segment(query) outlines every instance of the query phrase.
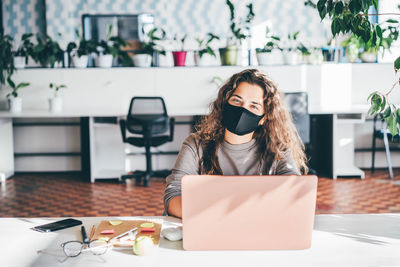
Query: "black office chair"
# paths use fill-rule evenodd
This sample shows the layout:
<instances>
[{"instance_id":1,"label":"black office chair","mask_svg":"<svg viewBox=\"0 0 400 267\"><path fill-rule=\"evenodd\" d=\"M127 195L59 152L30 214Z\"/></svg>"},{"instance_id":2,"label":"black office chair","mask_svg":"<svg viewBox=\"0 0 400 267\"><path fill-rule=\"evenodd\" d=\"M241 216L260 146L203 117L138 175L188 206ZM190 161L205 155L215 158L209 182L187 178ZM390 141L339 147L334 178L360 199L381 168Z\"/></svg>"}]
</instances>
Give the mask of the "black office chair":
<instances>
[{"instance_id":1,"label":"black office chair","mask_svg":"<svg viewBox=\"0 0 400 267\"><path fill-rule=\"evenodd\" d=\"M372 151L372 159L371 172L373 173L375 169L375 162L376 142L376 138L383 139L384 143L387 161L388 166L388 170L390 179L393 179L393 173L391 161L390 152L389 141L398 142L400 141L400 137L399 134L393 136L387 128L383 118L383 114L378 114L374 116L373 125L373 130ZM378 117L381 122L381 127L377 129L377 123Z\"/></svg>"},{"instance_id":2,"label":"black office chair","mask_svg":"<svg viewBox=\"0 0 400 267\"><path fill-rule=\"evenodd\" d=\"M311 147L310 128L310 116L308 110L308 94L305 92L289 92L284 94L285 98L285 103L288 109L292 116L294 123L299 134L301 140L305 146L307 155L311 155L312 145ZM316 174L316 171L310 167L309 172L311 174Z\"/></svg>"},{"instance_id":3,"label":"black office chair","mask_svg":"<svg viewBox=\"0 0 400 267\"><path fill-rule=\"evenodd\" d=\"M148 186L150 177L165 177L170 174L170 170L152 171L151 147L157 147L173 140L175 119L173 118L169 118L163 98L159 97L133 97L131 101L127 116L127 120L120 120L120 126L123 142L128 143L134 146L145 148L146 162L146 171L135 171L131 174L123 175L121 177L121 182L125 182L126 179L131 178L136 178L136 182L139 183L143 177L143 182L144 186ZM126 136L126 130L129 132L141 136ZM169 135L163 135L169 131Z\"/></svg>"},{"instance_id":4,"label":"black office chair","mask_svg":"<svg viewBox=\"0 0 400 267\"><path fill-rule=\"evenodd\" d=\"M310 116L308 112L308 94L305 92L292 92L290 93L285 93L285 103L293 118L294 123L297 129L300 136L301 140L304 144L310 144Z\"/></svg>"}]
</instances>

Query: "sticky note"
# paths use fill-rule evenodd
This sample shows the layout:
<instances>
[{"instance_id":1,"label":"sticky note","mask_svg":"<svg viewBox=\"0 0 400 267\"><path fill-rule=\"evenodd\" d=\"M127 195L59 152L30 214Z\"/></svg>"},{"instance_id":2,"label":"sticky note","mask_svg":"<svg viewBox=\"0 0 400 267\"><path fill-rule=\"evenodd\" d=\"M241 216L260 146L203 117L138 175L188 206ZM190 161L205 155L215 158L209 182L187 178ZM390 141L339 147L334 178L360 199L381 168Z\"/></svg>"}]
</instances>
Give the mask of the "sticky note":
<instances>
[{"instance_id":1,"label":"sticky note","mask_svg":"<svg viewBox=\"0 0 400 267\"><path fill-rule=\"evenodd\" d=\"M141 227L140 232L155 232L155 229L153 228L142 228Z\"/></svg>"},{"instance_id":2,"label":"sticky note","mask_svg":"<svg viewBox=\"0 0 400 267\"><path fill-rule=\"evenodd\" d=\"M110 220L109 223L114 226L116 226L122 224L122 221L114 221Z\"/></svg>"},{"instance_id":3,"label":"sticky note","mask_svg":"<svg viewBox=\"0 0 400 267\"><path fill-rule=\"evenodd\" d=\"M104 230L99 233L101 234L114 234L115 233L114 229L109 229L111 230Z\"/></svg>"},{"instance_id":4,"label":"sticky note","mask_svg":"<svg viewBox=\"0 0 400 267\"><path fill-rule=\"evenodd\" d=\"M139 226L141 227L146 228L153 228L154 227L154 223L148 222L147 223L143 223Z\"/></svg>"}]
</instances>

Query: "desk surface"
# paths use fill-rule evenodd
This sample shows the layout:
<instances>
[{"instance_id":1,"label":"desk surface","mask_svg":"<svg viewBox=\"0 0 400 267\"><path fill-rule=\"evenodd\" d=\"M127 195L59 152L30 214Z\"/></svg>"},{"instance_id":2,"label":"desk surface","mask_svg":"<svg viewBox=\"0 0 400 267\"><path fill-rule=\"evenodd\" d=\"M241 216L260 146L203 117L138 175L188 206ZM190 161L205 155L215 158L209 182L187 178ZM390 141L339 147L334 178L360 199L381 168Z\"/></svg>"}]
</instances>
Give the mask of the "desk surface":
<instances>
[{"instance_id":1,"label":"desk surface","mask_svg":"<svg viewBox=\"0 0 400 267\"><path fill-rule=\"evenodd\" d=\"M54 233L39 233L29 229L30 227L55 220L48 218L0 218L0 235L1 266L23 267L28 266L139 266L241 266L380 266L400 266L400 214L370 214L356 215L348 214L346 215L316 215L312 246L309 250L291 251L183 251L181 241L171 242L162 238L158 250L151 256L140 257L133 255L131 250L110 250L102 258L88 254L69 259L64 263L59 263L54 255L60 253L59 246L62 242L70 240L80 240L80 228L76 227L59 231ZM88 218L80 218L84 223L86 229L90 229L92 225L111 218L90 217ZM170 217L146 217L164 219L163 228L180 225L180 220ZM142 219L145 217L118 217L122 219ZM53 255L43 254L38 254L37 250L44 250Z\"/></svg>"}]
</instances>

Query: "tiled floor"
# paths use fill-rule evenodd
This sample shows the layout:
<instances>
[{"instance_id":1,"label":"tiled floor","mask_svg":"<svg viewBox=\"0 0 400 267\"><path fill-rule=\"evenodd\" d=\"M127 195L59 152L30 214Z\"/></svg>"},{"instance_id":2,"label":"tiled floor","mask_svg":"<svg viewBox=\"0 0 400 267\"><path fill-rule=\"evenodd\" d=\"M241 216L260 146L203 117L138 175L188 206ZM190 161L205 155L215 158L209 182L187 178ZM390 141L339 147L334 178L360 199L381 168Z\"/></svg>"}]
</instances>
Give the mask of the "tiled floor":
<instances>
[{"instance_id":1,"label":"tiled floor","mask_svg":"<svg viewBox=\"0 0 400 267\"><path fill-rule=\"evenodd\" d=\"M92 216L138 216L143 215L150 216L162 214L163 206L162 198L164 186L164 180L157 178L152 179L148 188L138 187L133 184L119 184L115 180L101 181L91 184L85 181L77 174L39 174L31 175L21 174L13 177L1 185L0 198L0 217L69 217ZM400 169L396 169L394 180L389 180L386 170L378 170L373 175L367 170L365 180L354 178L339 179L335 181L327 178L319 178L317 204L317 213L381 213L400 212Z\"/></svg>"}]
</instances>

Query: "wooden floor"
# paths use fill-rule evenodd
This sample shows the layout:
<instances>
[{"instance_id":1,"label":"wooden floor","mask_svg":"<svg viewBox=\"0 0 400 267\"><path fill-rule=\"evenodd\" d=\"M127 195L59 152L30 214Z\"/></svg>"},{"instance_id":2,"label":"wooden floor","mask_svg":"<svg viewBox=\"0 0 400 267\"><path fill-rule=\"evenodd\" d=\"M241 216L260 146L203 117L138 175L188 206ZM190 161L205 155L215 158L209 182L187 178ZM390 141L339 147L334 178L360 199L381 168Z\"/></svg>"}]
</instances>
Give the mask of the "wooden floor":
<instances>
[{"instance_id":1,"label":"wooden floor","mask_svg":"<svg viewBox=\"0 0 400 267\"><path fill-rule=\"evenodd\" d=\"M134 185L134 183L120 184L115 180L103 181L98 181L92 184L85 181L77 174L18 174L1 184L0 199L0 217L70 217L93 216L150 216L161 215L163 210L163 192L165 184L163 179L155 178L150 181L150 186L146 188ZM395 179L389 180L386 170L378 170L372 175L370 171L366 171L366 179L362 180L358 178L346 178L334 180L326 178L319 178L317 202L317 213L323 214L340 213L400 213L400 169L396 169L395 174Z\"/></svg>"}]
</instances>

